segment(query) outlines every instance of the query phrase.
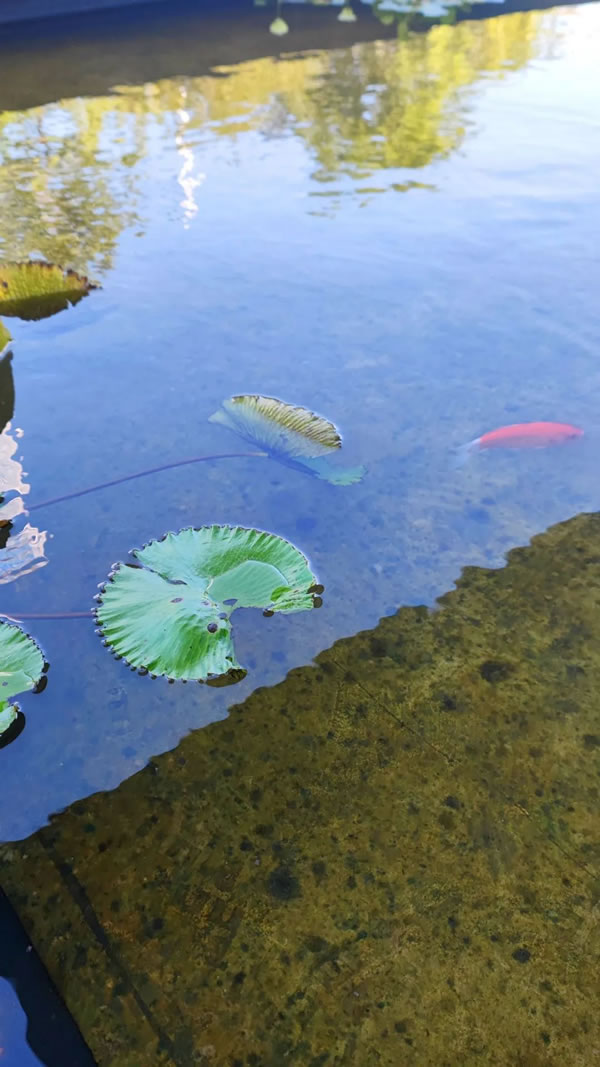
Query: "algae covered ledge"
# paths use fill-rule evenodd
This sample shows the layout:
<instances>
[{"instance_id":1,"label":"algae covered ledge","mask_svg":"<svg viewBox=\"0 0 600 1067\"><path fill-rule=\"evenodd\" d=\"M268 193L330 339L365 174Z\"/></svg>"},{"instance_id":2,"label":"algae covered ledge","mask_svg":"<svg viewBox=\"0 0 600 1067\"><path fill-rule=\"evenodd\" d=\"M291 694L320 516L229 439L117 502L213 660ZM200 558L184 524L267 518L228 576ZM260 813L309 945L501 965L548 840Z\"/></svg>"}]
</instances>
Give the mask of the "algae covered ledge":
<instances>
[{"instance_id":1,"label":"algae covered ledge","mask_svg":"<svg viewBox=\"0 0 600 1067\"><path fill-rule=\"evenodd\" d=\"M330 1064L587 1064L600 1035L588 992L596 986L598 876L600 864L597 696L600 680L600 515L584 515L552 529L525 548L513 551L504 570L467 569L436 611L406 607L371 630L340 642L272 688L257 690L225 720L193 733L115 790L78 802L25 842L2 848L0 876L100 1065L126 1067L143 1064L305 1065Z\"/></svg>"}]
</instances>

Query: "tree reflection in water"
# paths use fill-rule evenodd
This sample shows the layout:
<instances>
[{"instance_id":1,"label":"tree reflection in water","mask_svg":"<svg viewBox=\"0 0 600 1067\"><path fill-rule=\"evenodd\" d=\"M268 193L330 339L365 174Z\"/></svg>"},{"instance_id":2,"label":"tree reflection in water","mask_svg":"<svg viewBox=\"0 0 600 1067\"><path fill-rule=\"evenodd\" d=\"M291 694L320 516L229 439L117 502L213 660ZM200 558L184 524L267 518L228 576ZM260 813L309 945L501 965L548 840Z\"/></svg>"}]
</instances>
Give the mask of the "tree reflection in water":
<instances>
[{"instance_id":1,"label":"tree reflection in water","mask_svg":"<svg viewBox=\"0 0 600 1067\"><path fill-rule=\"evenodd\" d=\"M427 33L410 33L400 21L398 39L371 41L341 49L258 59L215 69L213 76L175 77L141 85L117 87L109 96L70 99L21 112L5 112L0 115L0 203L5 224L0 253L17 259L36 252L85 272L109 269L120 233L127 227L138 225L139 176L135 165L159 151L156 133L173 141L187 222L195 215L194 194L204 175L194 161L194 149L200 135L233 143L252 131L270 139L290 135L303 142L312 161L313 195L336 196L340 183L345 193L411 188L428 181L419 174L430 163L448 156L460 146L470 125L469 112L478 91L490 74L502 79L554 46L559 32L553 13L521 12L498 18L432 26ZM376 178L364 191L361 183ZM293 48L293 32L286 47Z\"/></svg>"}]
</instances>

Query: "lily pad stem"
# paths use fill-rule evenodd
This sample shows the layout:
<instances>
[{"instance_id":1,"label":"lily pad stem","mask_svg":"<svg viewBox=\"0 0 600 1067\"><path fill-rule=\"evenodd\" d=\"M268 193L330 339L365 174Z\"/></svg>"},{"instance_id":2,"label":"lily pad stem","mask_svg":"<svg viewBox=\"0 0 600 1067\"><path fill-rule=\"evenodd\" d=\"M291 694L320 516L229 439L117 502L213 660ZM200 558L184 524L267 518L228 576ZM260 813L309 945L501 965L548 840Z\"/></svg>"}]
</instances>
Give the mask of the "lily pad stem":
<instances>
[{"instance_id":1,"label":"lily pad stem","mask_svg":"<svg viewBox=\"0 0 600 1067\"><path fill-rule=\"evenodd\" d=\"M79 490L55 497L29 506L28 511L34 511L61 502L73 499L133 480L155 474L178 467L206 461L234 458L265 458L269 454L263 451L247 451L197 456L176 461L120 477Z\"/></svg>"}]
</instances>

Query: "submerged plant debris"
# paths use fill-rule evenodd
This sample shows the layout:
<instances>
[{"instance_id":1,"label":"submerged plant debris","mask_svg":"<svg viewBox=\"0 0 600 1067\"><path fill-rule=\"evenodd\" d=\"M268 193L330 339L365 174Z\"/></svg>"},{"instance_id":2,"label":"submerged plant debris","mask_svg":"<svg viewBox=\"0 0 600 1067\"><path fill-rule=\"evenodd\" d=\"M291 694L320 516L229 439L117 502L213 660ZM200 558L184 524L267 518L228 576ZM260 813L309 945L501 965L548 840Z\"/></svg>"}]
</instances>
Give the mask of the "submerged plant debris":
<instances>
[{"instance_id":1,"label":"submerged plant debris","mask_svg":"<svg viewBox=\"0 0 600 1067\"><path fill-rule=\"evenodd\" d=\"M338 452L342 446L341 434L332 422L304 407L290 404L276 398L254 394L243 394L234 396L224 401L221 408L209 417L209 421L223 425L254 445L264 449L267 455L290 466L312 474L333 484L348 485L361 480L367 470L363 466L347 469L335 468L324 459Z\"/></svg>"},{"instance_id":2,"label":"submerged plant debris","mask_svg":"<svg viewBox=\"0 0 600 1067\"><path fill-rule=\"evenodd\" d=\"M22 630L19 626L0 620L0 747L4 746L16 737L24 725L24 720L18 704L10 701L17 694L35 689L44 674L45 666L44 656L34 640Z\"/></svg>"},{"instance_id":3,"label":"submerged plant debris","mask_svg":"<svg viewBox=\"0 0 600 1067\"><path fill-rule=\"evenodd\" d=\"M297 612L319 606L321 589L303 554L289 542L273 534L247 528L213 525L169 534L133 552L135 564L117 564L99 595L96 616L105 643L131 666L145 673L181 680L209 681L228 675L236 681L246 673L237 661L232 641L230 615L238 607L261 607L266 614Z\"/></svg>"},{"instance_id":4,"label":"submerged plant debris","mask_svg":"<svg viewBox=\"0 0 600 1067\"><path fill-rule=\"evenodd\" d=\"M0 262L0 313L28 321L36 321L53 315L76 303L98 286L86 277L78 274L72 270L65 270L60 266L42 261L34 260L20 263ZM0 350L3 348L0 331Z\"/></svg>"}]
</instances>

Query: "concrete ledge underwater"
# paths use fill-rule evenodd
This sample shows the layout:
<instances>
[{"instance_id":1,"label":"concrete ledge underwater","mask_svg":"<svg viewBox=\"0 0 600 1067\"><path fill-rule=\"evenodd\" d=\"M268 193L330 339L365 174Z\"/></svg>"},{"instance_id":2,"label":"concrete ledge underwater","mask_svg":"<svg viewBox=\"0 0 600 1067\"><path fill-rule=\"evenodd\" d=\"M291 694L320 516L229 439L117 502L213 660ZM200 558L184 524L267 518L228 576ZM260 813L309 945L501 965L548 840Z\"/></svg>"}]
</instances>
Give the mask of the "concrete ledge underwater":
<instances>
[{"instance_id":1,"label":"concrete ledge underwater","mask_svg":"<svg viewBox=\"0 0 600 1067\"><path fill-rule=\"evenodd\" d=\"M184 1065L359 1065L550 1064L586 1067L600 1041L600 1024L588 991L596 987L600 932L597 919L600 849L598 692L600 687L600 515L582 515L535 538L531 546L511 552L504 570L467 569L436 610L408 606L370 630L341 641L274 687L258 689L226 719L194 732L113 791L75 803L30 839L0 849L0 878L101 1067Z\"/></svg>"}]
</instances>

